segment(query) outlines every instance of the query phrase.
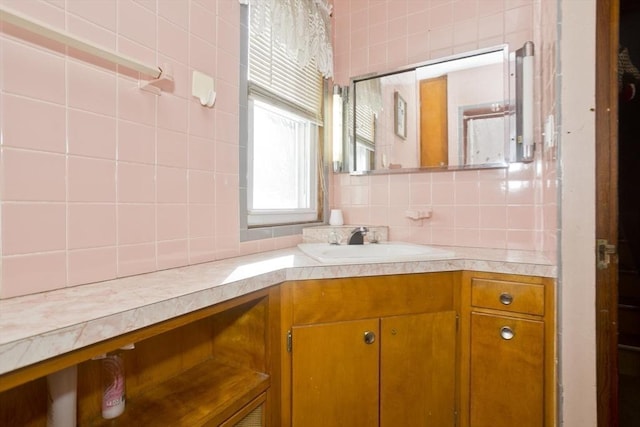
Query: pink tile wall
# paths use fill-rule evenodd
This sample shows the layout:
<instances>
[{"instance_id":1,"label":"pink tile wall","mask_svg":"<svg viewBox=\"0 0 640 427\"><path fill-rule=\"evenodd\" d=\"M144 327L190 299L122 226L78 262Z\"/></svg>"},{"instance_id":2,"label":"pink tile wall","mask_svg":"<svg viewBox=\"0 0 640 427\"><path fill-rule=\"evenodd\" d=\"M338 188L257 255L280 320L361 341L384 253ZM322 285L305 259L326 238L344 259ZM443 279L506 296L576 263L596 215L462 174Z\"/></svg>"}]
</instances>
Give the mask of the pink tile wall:
<instances>
[{"instance_id":1,"label":"pink tile wall","mask_svg":"<svg viewBox=\"0 0 640 427\"><path fill-rule=\"evenodd\" d=\"M289 239L240 245L238 217L238 113L240 9L238 0L120 0L116 1L88 0L47 1L0 0L1 5L152 65L168 62L173 65L174 85L158 96L139 90L135 73L73 51L67 55L64 47L0 23L0 210L1 228L0 299L206 261L293 244ZM214 76L218 95L214 109L203 108L190 93L190 75L194 69Z\"/></svg>"},{"instance_id":2,"label":"pink tile wall","mask_svg":"<svg viewBox=\"0 0 640 427\"><path fill-rule=\"evenodd\" d=\"M529 164L512 164L508 169L492 170L426 173L380 176L334 176L331 205L343 209L346 223L389 224L391 239L430 244L451 244L464 246L554 251L556 230L556 195L555 162L538 148L536 161ZM536 111L538 122L556 110L549 100L554 100L554 54L549 52L555 39L555 17L541 14L554 14L555 7L535 0L360 0L334 2L334 13L336 84L347 85L350 77L376 71L389 70L405 65L470 50L507 43L515 49L528 40L536 42L538 73L536 88L541 100ZM433 218L415 221L405 216L406 210L420 210L433 208ZM538 124L538 142L541 137Z\"/></svg>"}]
</instances>

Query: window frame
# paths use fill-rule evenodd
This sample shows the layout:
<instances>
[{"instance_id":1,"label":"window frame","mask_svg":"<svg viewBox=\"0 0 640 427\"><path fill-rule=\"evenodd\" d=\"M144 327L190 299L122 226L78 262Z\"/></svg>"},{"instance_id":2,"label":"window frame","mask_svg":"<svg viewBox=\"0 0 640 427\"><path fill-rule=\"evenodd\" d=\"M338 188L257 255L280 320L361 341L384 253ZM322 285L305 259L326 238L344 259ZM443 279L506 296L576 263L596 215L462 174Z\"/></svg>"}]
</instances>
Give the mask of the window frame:
<instances>
[{"instance_id":1,"label":"window frame","mask_svg":"<svg viewBox=\"0 0 640 427\"><path fill-rule=\"evenodd\" d=\"M239 206L240 238L241 242L301 234L303 228L326 223L324 219L325 214L328 210L328 192L324 184L328 181L328 168L325 164L326 153L324 143L328 139L327 126L318 125L317 147L315 164L317 165L317 183L314 187L316 191L317 211L315 218L297 222L285 222L278 224L249 225L249 205L248 201L249 191L249 149L250 132L249 103L250 93L261 97L267 94L258 89L252 87L248 79L249 43L249 6L241 3L240 60L239 103ZM328 81L324 78L322 91L323 103L323 116L326 118ZM282 108L288 107L288 103L284 101L277 105Z\"/></svg>"}]
</instances>

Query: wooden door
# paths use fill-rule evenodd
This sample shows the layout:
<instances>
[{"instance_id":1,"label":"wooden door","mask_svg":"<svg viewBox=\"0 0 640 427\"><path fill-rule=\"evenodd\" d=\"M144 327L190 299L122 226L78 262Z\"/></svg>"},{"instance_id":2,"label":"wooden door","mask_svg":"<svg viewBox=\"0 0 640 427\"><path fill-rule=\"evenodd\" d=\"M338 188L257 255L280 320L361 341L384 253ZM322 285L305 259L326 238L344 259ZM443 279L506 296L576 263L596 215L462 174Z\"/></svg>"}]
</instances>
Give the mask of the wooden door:
<instances>
[{"instance_id":1,"label":"wooden door","mask_svg":"<svg viewBox=\"0 0 640 427\"><path fill-rule=\"evenodd\" d=\"M596 99L596 238L606 240L611 244L617 244L618 236L618 85L617 80L620 0L598 0L596 7ZM605 268L596 269L596 353L597 375L597 422L599 427L615 427L619 426L618 409L619 403L618 374L618 267L615 255L610 257L612 262Z\"/></svg>"},{"instance_id":2,"label":"wooden door","mask_svg":"<svg viewBox=\"0 0 640 427\"><path fill-rule=\"evenodd\" d=\"M448 106L447 99L447 76L442 76L437 78L421 80L420 83L420 167L439 167L448 165L448 129L447 110Z\"/></svg>"},{"instance_id":3,"label":"wooden door","mask_svg":"<svg viewBox=\"0 0 640 427\"><path fill-rule=\"evenodd\" d=\"M379 399L378 395L379 373L378 367L379 355L379 319L367 319L361 320L292 327L292 427L369 427L378 425L378 415ZM368 331L375 334L375 341L369 344L365 342L365 335Z\"/></svg>"},{"instance_id":4,"label":"wooden door","mask_svg":"<svg viewBox=\"0 0 640 427\"><path fill-rule=\"evenodd\" d=\"M477 313L471 313L470 369L470 427L540 427L544 425L544 322ZM513 334L509 340L508 330L503 331L504 326L510 328Z\"/></svg>"},{"instance_id":5,"label":"wooden door","mask_svg":"<svg viewBox=\"0 0 640 427\"><path fill-rule=\"evenodd\" d=\"M455 422L456 336L456 313L452 311L390 317L381 319L380 398L380 427L436 426L440 427L453 426Z\"/></svg>"}]
</instances>

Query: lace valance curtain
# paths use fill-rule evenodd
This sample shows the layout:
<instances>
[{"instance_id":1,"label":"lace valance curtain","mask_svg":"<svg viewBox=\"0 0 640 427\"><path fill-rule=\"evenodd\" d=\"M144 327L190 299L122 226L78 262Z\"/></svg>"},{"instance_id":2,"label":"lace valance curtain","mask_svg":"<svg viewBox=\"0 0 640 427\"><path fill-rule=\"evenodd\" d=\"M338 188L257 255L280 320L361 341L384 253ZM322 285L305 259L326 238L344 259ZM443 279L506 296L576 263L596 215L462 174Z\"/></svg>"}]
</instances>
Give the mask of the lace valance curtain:
<instances>
[{"instance_id":1,"label":"lace valance curtain","mask_svg":"<svg viewBox=\"0 0 640 427\"><path fill-rule=\"evenodd\" d=\"M252 19L258 20L251 25L257 24L260 31L271 31L272 38L284 46L290 56L296 60L302 68L313 60L321 74L326 78L331 78L333 74L333 50L331 40L331 6L327 0L249 0Z\"/></svg>"}]
</instances>

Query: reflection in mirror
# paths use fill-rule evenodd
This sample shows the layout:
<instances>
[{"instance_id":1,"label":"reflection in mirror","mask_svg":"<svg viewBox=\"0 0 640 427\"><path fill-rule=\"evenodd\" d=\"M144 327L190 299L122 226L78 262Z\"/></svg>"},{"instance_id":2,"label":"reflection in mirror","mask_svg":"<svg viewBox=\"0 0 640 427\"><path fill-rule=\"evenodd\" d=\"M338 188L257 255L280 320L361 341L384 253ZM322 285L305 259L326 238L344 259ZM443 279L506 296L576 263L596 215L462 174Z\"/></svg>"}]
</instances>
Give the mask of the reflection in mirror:
<instances>
[{"instance_id":1,"label":"reflection in mirror","mask_svg":"<svg viewBox=\"0 0 640 427\"><path fill-rule=\"evenodd\" d=\"M510 135L509 69L508 50L505 45L429 62L388 73L364 76L352 79L348 124L349 133L345 139L346 150L350 155L350 171L360 173L426 168L465 168L506 167Z\"/></svg>"}]
</instances>

